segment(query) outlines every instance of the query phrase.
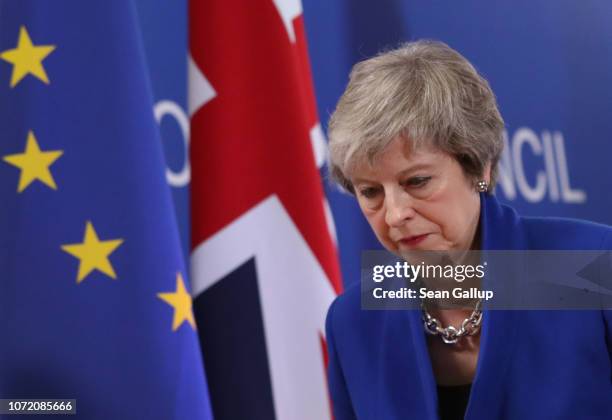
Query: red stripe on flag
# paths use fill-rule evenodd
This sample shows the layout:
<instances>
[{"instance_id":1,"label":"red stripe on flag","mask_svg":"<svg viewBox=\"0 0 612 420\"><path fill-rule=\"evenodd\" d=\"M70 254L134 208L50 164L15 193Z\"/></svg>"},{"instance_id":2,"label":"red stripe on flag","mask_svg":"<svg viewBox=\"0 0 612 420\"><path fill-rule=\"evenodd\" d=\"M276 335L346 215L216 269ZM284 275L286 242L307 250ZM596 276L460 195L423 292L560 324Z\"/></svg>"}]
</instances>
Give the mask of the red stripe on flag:
<instances>
[{"instance_id":1,"label":"red stripe on flag","mask_svg":"<svg viewBox=\"0 0 612 420\"><path fill-rule=\"evenodd\" d=\"M197 246L271 194L277 195L325 271L337 293L342 289L335 247L328 232L323 207L323 191L313 155L309 133L317 119L302 18L294 20L297 45L290 43L286 30L272 1L192 1L190 5L190 50L194 60L218 95L193 115L191 137L192 187L192 248ZM262 235L273 232L274 226L262 227Z\"/></svg>"}]
</instances>

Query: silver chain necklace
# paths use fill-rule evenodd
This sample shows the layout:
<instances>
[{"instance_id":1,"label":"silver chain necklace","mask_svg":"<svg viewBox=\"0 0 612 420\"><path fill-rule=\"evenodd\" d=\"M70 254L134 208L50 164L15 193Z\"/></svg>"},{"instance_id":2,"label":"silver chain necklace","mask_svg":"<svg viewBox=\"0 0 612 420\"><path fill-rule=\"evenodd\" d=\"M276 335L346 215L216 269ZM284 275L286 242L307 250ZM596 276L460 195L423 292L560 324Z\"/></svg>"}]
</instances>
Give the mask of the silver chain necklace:
<instances>
[{"instance_id":1,"label":"silver chain necklace","mask_svg":"<svg viewBox=\"0 0 612 420\"><path fill-rule=\"evenodd\" d=\"M473 311L468 318L464 319L459 329L458 329L451 325L444 328L439 320L431 316L426 309L424 304L422 301L422 315L425 331L431 335L439 335L445 344L456 344L463 336L472 336L478 333L481 325L483 312L481 308L482 300L478 300Z\"/></svg>"}]
</instances>

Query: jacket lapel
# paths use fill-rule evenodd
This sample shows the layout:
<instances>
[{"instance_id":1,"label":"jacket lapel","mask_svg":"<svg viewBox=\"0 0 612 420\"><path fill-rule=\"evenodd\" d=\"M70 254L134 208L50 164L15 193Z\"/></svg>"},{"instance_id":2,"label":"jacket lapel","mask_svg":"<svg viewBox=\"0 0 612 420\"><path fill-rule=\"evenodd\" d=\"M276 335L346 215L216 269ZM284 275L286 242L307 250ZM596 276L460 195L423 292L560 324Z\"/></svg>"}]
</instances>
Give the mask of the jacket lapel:
<instances>
[{"instance_id":1,"label":"jacket lapel","mask_svg":"<svg viewBox=\"0 0 612 420\"><path fill-rule=\"evenodd\" d=\"M503 398L503 391L502 387L516 340L517 328L517 312L510 310L489 310L484 306L479 355L475 377L465 418L469 419L500 418ZM481 194L481 226L483 257L486 262L486 252L490 250L520 250L527 249L527 242L520 218L513 209L501 205L493 195ZM497 281L512 281L512 273L506 272L496 272L489 267L487 274L489 281L485 280L485 284Z\"/></svg>"},{"instance_id":2,"label":"jacket lapel","mask_svg":"<svg viewBox=\"0 0 612 420\"><path fill-rule=\"evenodd\" d=\"M421 319L420 310L390 310L386 313L381 340L383 344L379 366L381 389L378 390L381 394L379 399L381 406L377 407L375 412L371 414L371 418L397 419L410 418L429 420L438 420L437 411L435 383L426 343Z\"/></svg>"}]
</instances>

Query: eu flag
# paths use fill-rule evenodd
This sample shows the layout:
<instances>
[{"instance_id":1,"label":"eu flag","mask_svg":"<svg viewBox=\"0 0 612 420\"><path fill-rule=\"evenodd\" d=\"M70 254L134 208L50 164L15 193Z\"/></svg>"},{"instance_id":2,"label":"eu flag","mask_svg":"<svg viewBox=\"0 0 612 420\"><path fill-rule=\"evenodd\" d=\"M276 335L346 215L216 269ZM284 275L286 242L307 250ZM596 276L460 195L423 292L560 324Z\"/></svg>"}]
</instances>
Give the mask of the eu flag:
<instances>
[{"instance_id":1,"label":"eu flag","mask_svg":"<svg viewBox=\"0 0 612 420\"><path fill-rule=\"evenodd\" d=\"M161 142L153 113L151 95L134 7L129 0L82 1L0 0L0 398L76 399L77 416L90 419L209 419L210 409L184 263L168 186L165 180Z\"/></svg>"}]
</instances>

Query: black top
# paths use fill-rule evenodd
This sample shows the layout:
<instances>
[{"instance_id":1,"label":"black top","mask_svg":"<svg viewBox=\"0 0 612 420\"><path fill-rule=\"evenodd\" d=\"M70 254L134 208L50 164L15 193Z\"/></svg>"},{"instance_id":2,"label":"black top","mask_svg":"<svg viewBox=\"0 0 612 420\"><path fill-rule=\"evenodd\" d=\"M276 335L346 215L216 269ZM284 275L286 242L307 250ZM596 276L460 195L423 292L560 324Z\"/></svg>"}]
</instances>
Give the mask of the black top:
<instances>
[{"instance_id":1,"label":"black top","mask_svg":"<svg viewBox=\"0 0 612 420\"><path fill-rule=\"evenodd\" d=\"M463 420L464 418L469 398L471 388L471 384L465 384L467 385L451 386L437 386L438 398L438 407L440 420Z\"/></svg>"}]
</instances>

